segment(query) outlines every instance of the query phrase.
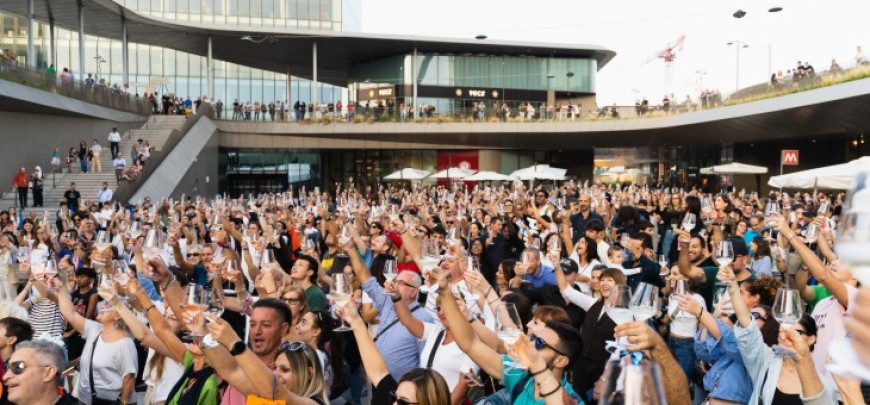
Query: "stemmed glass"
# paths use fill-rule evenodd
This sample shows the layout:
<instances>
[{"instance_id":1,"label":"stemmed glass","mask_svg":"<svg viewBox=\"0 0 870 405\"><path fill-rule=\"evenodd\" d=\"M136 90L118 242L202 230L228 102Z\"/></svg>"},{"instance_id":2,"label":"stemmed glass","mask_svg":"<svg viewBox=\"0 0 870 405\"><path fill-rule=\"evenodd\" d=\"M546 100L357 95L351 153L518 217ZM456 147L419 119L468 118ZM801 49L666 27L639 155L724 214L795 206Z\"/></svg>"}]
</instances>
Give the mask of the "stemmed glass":
<instances>
[{"instance_id":1,"label":"stemmed glass","mask_svg":"<svg viewBox=\"0 0 870 405\"><path fill-rule=\"evenodd\" d=\"M386 280L392 281L397 277L398 273L396 263L396 261L392 259L387 259L389 260L385 260L383 275Z\"/></svg>"},{"instance_id":2,"label":"stemmed glass","mask_svg":"<svg viewBox=\"0 0 870 405\"><path fill-rule=\"evenodd\" d=\"M28 262L30 255L30 253L31 249L29 245L25 244L24 244L17 249L17 254L16 254L18 262L19 263L23 263Z\"/></svg>"},{"instance_id":3,"label":"stemmed glass","mask_svg":"<svg viewBox=\"0 0 870 405\"><path fill-rule=\"evenodd\" d=\"M547 244L547 248L549 252L557 256L561 255L562 245L560 240L558 236L553 236L548 239Z\"/></svg>"},{"instance_id":4,"label":"stemmed glass","mask_svg":"<svg viewBox=\"0 0 870 405\"><path fill-rule=\"evenodd\" d=\"M343 272L338 272L332 275L334 289L328 298L334 302L339 308L344 308L353 295L353 291L349 280ZM333 330L335 332L343 332L353 330L345 324L343 318L341 321L341 325Z\"/></svg>"},{"instance_id":5,"label":"stemmed glass","mask_svg":"<svg viewBox=\"0 0 870 405\"><path fill-rule=\"evenodd\" d=\"M495 314L496 322L496 329L498 338L502 340L508 350L517 340L523 336L522 322L519 317L517 309L513 303L502 302L497 305ZM510 369L516 369L525 370L523 366L512 360L503 362Z\"/></svg>"},{"instance_id":6,"label":"stemmed glass","mask_svg":"<svg viewBox=\"0 0 870 405\"><path fill-rule=\"evenodd\" d=\"M676 301L676 297L684 296L688 297L692 294L689 289L687 280L676 280L674 284L674 289L673 289L669 299L669 307L675 307L675 309L670 311L670 315L671 319L675 318L683 311L679 309Z\"/></svg>"},{"instance_id":7,"label":"stemmed glass","mask_svg":"<svg viewBox=\"0 0 870 405\"><path fill-rule=\"evenodd\" d=\"M221 292L212 288L211 290L206 291L208 304L207 307L206 312L216 318L220 317L224 312L224 306Z\"/></svg>"},{"instance_id":8,"label":"stemmed glass","mask_svg":"<svg viewBox=\"0 0 870 405\"><path fill-rule=\"evenodd\" d=\"M726 267L732 263L734 259L734 250L731 241L719 241L715 248L715 257L718 264L722 267Z\"/></svg>"},{"instance_id":9,"label":"stemmed glass","mask_svg":"<svg viewBox=\"0 0 870 405\"><path fill-rule=\"evenodd\" d=\"M112 269L113 273L112 277L114 281L118 283L122 289L126 290L127 287L130 281L135 278L135 276L128 266L126 261L120 260L113 260L112 263Z\"/></svg>"},{"instance_id":10,"label":"stemmed glass","mask_svg":"<svg viewBox=\"0 0 870 405\"><path fill-rule=\"evenodd\" d=\"M141 234L141 225L139 221L132 221L129 226L127 230L127 234L130 238L135 239L137 239Z\"/></svg>"},{"instance_id":11,"label":"stemmed glass","mask_svg":"<svg viewBox=\"0 0 870 405\"><path fill-rule=\"evenodd\" d=\"M669 276L670 270L668 266L669 261L667 255L659 255L658 258L658 263L661 267L660 271L660 275L664 276L665 277Z\"/></svg>"},{"instance_id":12,"label":"stemmed glass","mask_svg":"<svg viewBox=\"0 0 870 405\"><path fill-rule=\"evenodd\" d=\"M697 219L695 213L686 213L683 219L682 223L682 227L684 231L691 232L695 228Z\"/></svg>"},{"instance_id":13,"label":"stemmed glass","mask_svg":"<svg viewBox=\"0 0 870 405\"><path fill-rule=\"evenodd\" d=\"M624 285L615 285L605 304L605 313L618 325L624 324L632 321L634 316L631 310L632 295L628 286ZM627 345L619 339L617 342L621 349Z\"/></svg>"},{"instance_id":14,"label":"stemmed glass","mask_svg":"<svg viewBox=\"0 0 870 405\"><path fill-rule=\"evenodd\" d=\"M810 223L807 227L804 234L804 238L809 245L816 242L818 238L819 233L818 226L814 223Z\"/></svg>"},{"instance_id":15,"label":"stemmed glass","mask_svg":"<svg viewBox=\"0 0 870 405\"><path fill-rule=\"evenodd\" d=\"M428 273L437 268L441 259L436 245L434 239L428 238L422 241L422 256L420 260L422 276L427 277Z\"/></svg>"},{"instance_id":16,"label":"stemmed glass","mask_svg":"<svg viewBox=\"0 0 870 405\"><path fill-rule=\"evenodd\" d=\"M658 364L649 360L638 360L630 356L625 356L620 359L610 361L605 369L605 378L606 384L603 393L597 405L620 405L627 404L662 405L667 404L663 381L662 370Z\"/></svg>"},{"instance_id":17,"label":"stemmed glass","mask_svg":"<svg viewBox=\"0 0 870 405\"><path fill-rule=\"evenodd\" d=\"M102 253L111 246L111 241L109 236L106 231L101 230L97 232L97 234L94 240L94 247L98 252ZM102 267L106 265L107 263L103 261L99 260L93 260L94 264Z\"/></svg>"},{"instance_id":18,"label":"stemmed glass","mask_svg":"<svg viewBox=\"0 0 870 405\"><path fill-rule=\"evenodd\" d=\"M274 252L268 248L264 248L260 258L260 267L263 268L268 267L275 263L275 259Z\"/></svg>"},{"instance_id":19,"label":"stemmed glass","mask_svg":"<svg viewBox=\"0 0 870 405\"><path fill-rule=\"evenodd\" d=\"M645 283L640 283L636 288L632 297L630 306L630 310L635 320L638 321L645 322L656 314L658 307L659 300L658 291L658 287Z\"/></svg>"},{"instance_id":20,"label":"stemmed glass","mask_svg":"<svg viewBox=\"0 0 870 405\"><path fill-rule=\"evenodd\" d=\"M734 312L733 307L731 303L731 298L729 293L728 288L723 286L715 291L713 301L717 305L721 305L721 313L728 316L732 315Z\"/></svg>"},{"instance_id":21,"label":"stemmed glass","mask_svg":"<svg viewBox=\"0 0 870 405\"><path fill-rule=\"evenodd\" d=\"M769 219L771 216L780 212L780 210L776 200L771 198L767 202L765 206L764 216L770 223Z\"/></svg>"},{"instance_id":22,"label":"stemmed glass","mask_svg":"<svg viewBox=\"0 0 870 405\"><path fill-rule=\"evenodd\" d=\"M773 317L779 322L781 330L790 330L801 318L803 314L803 303L800 298L799 291L795 289L780 288L777 293L772 310ZM794 357L795 353L778 345L771 346L775 352L785 357Z\"/></svg>"},{"instance_id":23,"label":"stemmed glass","mask_svg":"<svg viewBox=\"0 0 870 405\"><path fill-rule=\"evenodd\" d=\"M193 284L186 287L186 295L184 302L181 306L182 308L192 319L206 311L208 307L208 300L206 292L202 286ZM191 331L186 336L191 338L196 337L201 337L195 332Z\"/></svg>"},{"instance_id":24,"label":"stemmed glass","mask_svg":"<svg viewBox=\"0 0 870 405\"><path fill-rule=\"evenodd\" d=\"M147 232L143 247L143 256L146 261L150 261L151 259L160 257L163 250L163 243L161 231L154 229L152 229Z\"/></svg>"}]
</instances>

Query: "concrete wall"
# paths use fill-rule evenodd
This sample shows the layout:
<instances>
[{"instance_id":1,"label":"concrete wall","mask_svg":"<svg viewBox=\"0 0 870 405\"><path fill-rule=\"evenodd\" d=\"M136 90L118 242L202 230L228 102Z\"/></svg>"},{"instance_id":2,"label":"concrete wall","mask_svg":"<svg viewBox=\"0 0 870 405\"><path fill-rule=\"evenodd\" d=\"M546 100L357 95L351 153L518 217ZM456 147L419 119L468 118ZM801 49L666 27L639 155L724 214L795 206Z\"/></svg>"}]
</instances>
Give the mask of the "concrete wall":
<instances>
[{"instance_id":1,"label":"concrete wall","mask_svg":"<svg viewBox=\"0 0 870 405\"><path fill-rule=\"evenodd\" d=\"M218 159L219 137L216 132L211 135L203 148L199 153L171 195L174 198L180 198L183 193L189 196L201 195L204 196L213 196L218 194L218 170L219 164Z\"/></svg>"},{"instance_id":2,"label":"concrete wall","mask_svg":"<svg viewBox=\"0 0 870 405\"><path fill-rule=\"evenodd\" d=\"M0 191L4 192L11 188L11 177L21 166L25 166L30 173L35 165L40 165L45 173L49 173L52 150L56 147L60 148L62 160L70 147L77 146L82 138L90 145L95 137L99 140L107 154L109 149L106 139L112 127L117 127L122 134L132 128L139 128L143 122L134 122L122 123L100 119L0 111L0 139L3 143L0 153Z\"/></svg>"}]
</instances>

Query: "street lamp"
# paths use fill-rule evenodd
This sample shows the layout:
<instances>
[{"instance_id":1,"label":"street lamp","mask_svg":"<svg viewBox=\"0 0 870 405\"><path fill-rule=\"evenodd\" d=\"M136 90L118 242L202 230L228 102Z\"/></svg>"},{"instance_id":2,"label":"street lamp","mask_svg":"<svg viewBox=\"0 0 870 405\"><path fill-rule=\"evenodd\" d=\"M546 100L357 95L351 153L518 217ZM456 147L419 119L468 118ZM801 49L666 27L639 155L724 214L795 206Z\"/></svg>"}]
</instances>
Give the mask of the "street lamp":
<instances>
[{"instance_id":1,"label":"street lamp","mask_svg":"<svg viewBox=\"0 0 870 405\"><path fill-rule=\"evenodd\" d=\"M480 35L475 36L475 39L480 40L484 40L488 38L488 36L483 34L478 34Z\"/></svg>"},{"instance_id":2,"label":"street lamp","mask_svg":"<svg viewBox=\"0 0 870 405\"><path fill-rule=\"evenodd\" d=\"M694 72L698 75L699 91L703 91L703 76L707 75L707 73L709 73L702 69L699 69Z\"/></svg>"},{"instance_id":3,"label":"street lamp","mask_svg":"<svg viewBox=\"0 0 870 405\"><path fill-rule=\"evenodd\" d=\"M750 46L746 43L738 40L736 40L726 43L727 46L735 46L736 50L736 70L735 93L739 88L739 74L740 64L739 66L740 60L740 48L747 48Z\"/></svg>"},{"instance_id":4,"label":"street lamp","mask_svg":"<svg viewBox=\"0 0 870 405\"><path fill-rule=\"evenodd\" d=\"M96 79L94 80L99 80L99 79L101 75L101 64L106 62L106 61L102 56L98 55L94 57L94 58L97 64L97 70Z\"/></svg>"}]
</instances>

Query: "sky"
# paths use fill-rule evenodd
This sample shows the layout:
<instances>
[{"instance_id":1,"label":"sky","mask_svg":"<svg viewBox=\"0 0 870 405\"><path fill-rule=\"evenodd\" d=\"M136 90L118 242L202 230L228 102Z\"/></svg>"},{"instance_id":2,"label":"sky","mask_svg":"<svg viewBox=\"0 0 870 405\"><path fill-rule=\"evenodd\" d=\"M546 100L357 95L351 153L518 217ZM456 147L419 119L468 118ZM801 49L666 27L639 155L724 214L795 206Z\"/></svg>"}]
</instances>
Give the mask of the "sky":
<instances>
[{"instance_id":1,"label":"sky","mask_svg":"<svg viewBox=\"0 0 870 405\"><path fill-rule=\"evenodd\" d=\"M661 0L657 1L625 0L584 1L576 0L471 0L441 0L431 1L409 0L362 0L361 23L363 32L444 37L471 38L483 33L490 39L554 43L598 45L616 51L616 57L599 70L596 86L599 105L630 105L640 96L658 104L669 88L680 102L689 94L695 99L702 88L717 89L726 94L734 91L738 82L737 48L726 44L735 40L747 44L739 53L739 84L740 88L768 81L771 71L792 69L798 61L809 61L817 71L828 70L834 57L842 67L853 66L857 45L870 46L868 23L870 0ZM653 55L681 36L685 35L684 47L671 67L669 86L664 62L656 59L644 64ZM738 8L747 12L745 17L736 20L732 15ZM774 6L784 7L780 13L769 13L768 9Z\"/></svg>"}]
</instances>

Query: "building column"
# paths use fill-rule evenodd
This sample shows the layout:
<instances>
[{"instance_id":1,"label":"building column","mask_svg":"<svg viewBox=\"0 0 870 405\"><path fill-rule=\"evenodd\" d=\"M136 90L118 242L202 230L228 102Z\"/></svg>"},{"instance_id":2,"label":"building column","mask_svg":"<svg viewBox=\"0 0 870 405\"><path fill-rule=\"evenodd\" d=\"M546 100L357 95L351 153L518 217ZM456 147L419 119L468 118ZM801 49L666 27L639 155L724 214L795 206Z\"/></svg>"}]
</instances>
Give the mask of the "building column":
<instances>
[{"instance_id":1,"label":"building column","mask_svg":"<svg viewBox=\"0 0 870 405\"><path fill-rule=\"evenodd\" d=\"M127 23L125 18L122 18L122 70L123 84L129 85L129 55L128 51L129 45L127 30Z\"/></svg>"},{"instance_id":2,"label":"building column","mask_svg":"<svg viewBox=\"0 0 870 405\"><path fill-rule=\"evenodd\" d=\"M206 62L207 76L206 96L211 100L215 100L214 87L214 63L213 58L212 37L210 34L207 39L207 58Z\"/></svg>"},{"instance_id":3,"label":"building column","mask_svg":"<svg viewBox=\"0 0 870 405\"><path fill-rule=\"evenodd\" d=\"M34 41L34 4L35 0L28 0L27 4L28 8L27 21L28 30L27 43L27 66L32 68L36 68L36 61Z\"/></svg>"},{"instance_id":4,"label":"building column","mask_svg":"<svg viewBox=\"0 0 870 405\"><path fill-rule=\"evenodd\" d=\"M417 49L418 48L414 47L412 58L412 103L413 107L412 110L413 112L412 117L417 118L420 110L417 103L418 99L418 86L417 79L418 75L417 68Z\"/></svg>"},{"instance_id":5,"label":"building column","mask_svg":"<svg viewBox=\"0 0 870 405\"><path fill-rule=\"evenodd\" d=\"M291 93L292 82L291 78L292 78L290 70L288 68L286 75L286 101L288 105L292 105L292 91Z\"/></svg>"},{"instance_id":6,"label":"building column","mask_svg":"<svg viewBox=\"0 0 870 405\"><path fill-rule=\"evenodd\" d=\"M317 42L315 41L313 42L312 71L313 78L312 87L312 94L311 103L314 103L314 107L315 115L316 117L316 111L319 111L318 95L319 91L318 84L318 79L317 72L318 74L317 59L318 59L317 52Z\"/></svg>"},{"instance_id":7,"label":"building column","mask_svg":"<svg viewBox=\"0 0 870 405\"><path fill-rule=\"evenodd\" d=\"M50 34L50 48L49 63L52 65L56 65L56 52L55 31L54 18L50 18L49 22ZM83 78L82 72L78 72L78 77Z\"/></svg>"},{"instance_id":8,"label":"building column","mask_svg":"<svg viewBox=\"0 0 870 405\"><path fill-rule=\"evenodd\" d=\"M78 12L79 14L78 41L79 51L79 75L85 75L85 47L84 24L84 8L81 2L79 2Z\"/></svg>"}]
</instances>

